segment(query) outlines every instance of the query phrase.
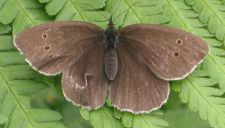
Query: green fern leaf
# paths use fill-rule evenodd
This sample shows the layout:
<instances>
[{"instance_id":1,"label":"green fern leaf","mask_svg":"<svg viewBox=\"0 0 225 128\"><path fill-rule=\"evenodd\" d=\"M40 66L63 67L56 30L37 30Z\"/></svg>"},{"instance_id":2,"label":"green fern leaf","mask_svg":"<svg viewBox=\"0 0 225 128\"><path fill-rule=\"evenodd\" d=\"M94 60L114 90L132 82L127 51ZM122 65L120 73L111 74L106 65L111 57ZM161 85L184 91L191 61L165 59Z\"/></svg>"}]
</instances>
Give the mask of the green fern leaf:
<instances>
[{"instance_id":1,"label":"green fern leaf","mask_svg":"<svg viewBox=\"0 0 225 128\"><path fill-rule=\"evenodd\" d=\"M4 123L8 122L8 118L6 116L2 115L0 115L0 126L6 124Z\"/></svg>"},{"instance_id":2,"label":"green fern leaf","mask_svg":"<svg viewBox=\"0 0 225 128\"><path fill-rule=\"evenodd\" d=\"M11 31L11 27L7 25L2 25L4 24L0 23L0 35L9 33Z\"/></svg>"},{"instance_id":3,"label":"green fern leaf","mask_svg":"<svg viewBox=\"0 0 225 128\"><path fill-rule=\"evenodd\" d=\"M13 34L15 34L25 28L50 20L50 19L43 10L42 7L42 5L35 0L7 0L3 2L2 6L0 6L0 22L6 25L12 23L13 25Z\"/></svg>"},{"instance_id":4,"label":"green fern leaf","mask_svg":"<svg viewBox=\"0 0 225 128\"><path fill-rule=\"evenodd\" d=\"M66 2L66 0L52 0L47 4L46 9L47 13L50 15L55 15L59 12Z\"/></svg>"},{"instance_id":5,"label":"green fern leaf","mask_svg":"<svg viewBox=\"0 0 225 128\"><path fill-rule=\"evenodd\" d=\"M0 50L3 51L7 51L15 49L12 43L11 44L12 40L12 37L10 36L4 35L6 36L0 36Z\"/></svg>"},{"instance_id":6,"label":"green fern leaf","mask_svg":"<svg viewBox=\"0 0 225 128\"><path fill-rule=\"evenodd\" d=\"M92 111L89 111L85 109L80 109L80 112L83 118L89 120L90 120L90 121L94 128L123 128L123 126L121 122L117 119L113 117L113 113L112 109L108 108L109 107L104 107L104 108Z\"/></svg>"},{"instance_id":7,"label":"green fern leaf","mask_svg":"<svg viewBox=\"0 0 225 128\"><path fill-rule=\"evenodd\" d=\"M0 10L0 16L1 14L0 21L1 22L4 24L8 24L11 23L16 16L18 12L18 7L17 7L15 2L11 0L7 0L9 1L3 1L2 6Z\"/></svg>"},{"instance_id":8,"label":"green fern leaf","mask_svg":"<svg viewBox=\"0 0 225 128\"><path fill-rule=\"evenodd\" d=\"M211 78L219 83L220 88L224 91L225 91L225 69L224 65L225 65L224 61L224 57L216 55L210 54L212 55L208 55L205 59L205 61L202 66L203 69L208 72ZM222 50L224 49L219 49ZM221 52L220 50L219 52Z\"/></svg>"},{"instance_id":9,"label":"green fern leaf","mask_svg":"<svg viewBox=\"0 0 225 128\"><path fill-rule=\"evenodd\" d=\"M114 21L116 25L122 27L122 26L126 26L131 24L140 23L146 23L161 24L165 23L169 21L169 18L164 11L164 7L163 9L164 4L163 0L156 1L152 0L145 0L140 3L141 2L135 1L130 1L112 0L108 0L106 4L106 6L105 10L111 13L113 17L113 19L116 18L118 18Z\"/></svg>"},{"instance_id":10,"label":"green fern leaf","mask_svg":"<svg viewBox=\"0 0 225 128\"><path fill-rule=\"evenodd\" d=\"M156 112L155 113L147 114L134 115L130 113L124 112L121 117L123 125L126 127L130 128L134 128L138 127L143 128L149 128L147 127L154 128L158 128L167 127L168 125L168 123L164 120L163 120L161 116L162 116L161 112L160 114ZM158 114L155 114L156 113Z\"/></svg>"},{"instance_id":11,"label":"green fern leaf","mask_svg":"<svg viewBox=\"0 0 225 128\"><path fill-rule=\"evenodd\" d=\"M89 111L85 109L80 109L81 114L85 119L90 120L90 121L94 127L95 128L106 128L104 127L111 128L121 128L125 127L130 128L149 128L147 127L156 128L160 128L168 126L168 123L157 115L153 113L152 114L148 114L134 115L130 113L125 112L121 112L115 109L107 108L109 107L105 107L96 111ZM119 112L116 114L120 113L121 117L119 118L114 118L115 112ZM162 115L161 113L160 116ZM115 110L117 111L114 111Z\"/></svg>"},{"instance_id":12,"label":"green fern leaf","mask_svg":"<svg viewBox=\"0 0 225 128\"><path fill-rule=\"evenodd\" d=\"M53 0L49 2L48 2L46 7L45 7L48 14L51 15L56 15L55 21L56 20L70 20L83 21L92 22L100 26L105 26L106 22L106 17L110 16L109 15L107 12L103 11L101 11L97 12L96 10L100 9L105 6L105 0L96 0L94 1L90 0L86 1L80 0L63 0L61 1L57 0Z\"/></svg>"},{"instance_id":13,"label":"green fern leaf","mask_svg":"<svg viewBox=\"0 0 225 128\"><path fill-rule=\"evenodd\" d=\"M216 83L211 79L206 77L209 77L207 76L196 76L192 75L187 78L180 83L178 84L181 84L180 90L180 94L179 96L182 102L187 103L189 104L189 108L193 111L198 111L201 118L205 120L207 119L212 126L216 128L220 128L225 127L225 115L224 111L225 107L224 102L225 102L225 98L219 97L224 94L223 93L220 89L216 88Z\"/></svg>"},{"instance_id":14,"label":"green fern leaf","mask_svg":"<svg viewBox=\"0 0 225 128\"><path fill-rule=\"evenodd\" d=\"M208 128L210 127L208 121L206 120L202 120L198 114L198 113L192 111L188 108L189 107L185 105L180 101L179 100L178 93L172 90L171 89L170 96L170 97L166 105L165 106L166 109L163 116L168 122L169 123L169 127L167 128L191 128L189 127L196 128ZM205 74L207 74L203 71L200 70L196 72L192 75L201 75L205 73ZM179 86L180 88L180 83Z\"/></svg>"},{"instance_id":15,"label":"green fern leaf","mask_svg":"<svg viewBox=\"0 0 225 128\"><path fill-rule=\"evenodd\" d=\"M200 13L200 15L199 19L202 23L206 23L208 28L209 32L216 36L217 39L221 41L224 41L225 35L225 24L224 17L225 15L223 1L219 0L195 0L191 2L193 3L189 3L188 0L187 0L186 4L192 5L192 7L195 11Z\"/></svg>"}]
</instances>

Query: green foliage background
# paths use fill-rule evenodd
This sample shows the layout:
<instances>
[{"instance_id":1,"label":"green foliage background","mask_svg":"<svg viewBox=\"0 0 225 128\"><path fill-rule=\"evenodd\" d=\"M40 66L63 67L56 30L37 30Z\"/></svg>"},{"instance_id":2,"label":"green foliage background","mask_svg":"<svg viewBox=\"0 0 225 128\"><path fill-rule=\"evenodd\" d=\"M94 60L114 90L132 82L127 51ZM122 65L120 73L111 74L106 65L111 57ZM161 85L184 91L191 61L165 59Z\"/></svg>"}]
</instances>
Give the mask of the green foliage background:
<instances>
[{"instance_id":1,"label":"green foliage background","mask_svg":"<svg viewBox=\"0 0 225 128\"><path fill-rule=\"evenodd\" d=\"M145 23L160 24L178 28L185 30L201 37L210 45L211 49L201 66L191 75L182 81L171 82L171 94L168 103L159 110L149 114L134 115L126 112L121 112L111 107L109 100L104 107L98 110L93 111L89 111L75 107L66 101L62 95L60 83L61 76L51 77L47 77L39 74L33 70L25 62L23 57L15 48L12 43L14 35L28 27L45 22L56 20L77 20L91 22L105 28L107 23L106 18L99 14L97 10L109 17L111 14L114 18L139 0L39 0L0 0L0 128L85 128L89 127L100 128L185 128L191 127L194 128L225 128L225 65L225 7L224 0L144 0L139 4L132 7L126 12L121 15L115 22L118 27L122 27L130 24L139 23ZM93 7L88 6L83 2L87 3Z\"/></svg>"}]
</instances>

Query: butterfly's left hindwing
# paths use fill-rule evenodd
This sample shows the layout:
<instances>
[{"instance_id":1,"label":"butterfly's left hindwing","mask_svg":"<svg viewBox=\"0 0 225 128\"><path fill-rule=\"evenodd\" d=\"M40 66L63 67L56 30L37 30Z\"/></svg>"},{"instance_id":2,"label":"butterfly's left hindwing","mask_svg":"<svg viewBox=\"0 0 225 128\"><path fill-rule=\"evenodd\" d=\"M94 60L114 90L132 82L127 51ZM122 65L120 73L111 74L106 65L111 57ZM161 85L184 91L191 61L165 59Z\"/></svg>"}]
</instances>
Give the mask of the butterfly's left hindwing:
<instances>
[{"instance_id":1,"label":"butterfly's left hindwing","mask_svg":"<svg viewBox=\"0 0 225 128\"><path fill-rule=\"evenodd\" d=\"M94 46L91 50L84 54L80 60L76 63L75 63L63 73L62 83L63 91L65 96L68 100L73 102L76 105L84 107L90 109L95 109L100 107L104 105L107 92L108 85L106 77L104 76L103 59L103 48L100 46Z\"/></svg>"},{"instance_id":2,"label":"butterfly's left hindwing","mask_svg":"<svg viewBox=\"0 0 225 128\"><path fill-rule=\"evenodd\" d=\"M93 24L83 22L71 21L64 21L62 22L57 22L47 23L40 25L32 27L20 33L15 37L14 42L15 46L24 54L26 59L30 64L33 68L46 75L53 75L61 72L68 67L72 63L76 62L83 54L90 50L90 48L101 41L102 39L103 30L97 26Z\"/></svg>"}]
</instances>

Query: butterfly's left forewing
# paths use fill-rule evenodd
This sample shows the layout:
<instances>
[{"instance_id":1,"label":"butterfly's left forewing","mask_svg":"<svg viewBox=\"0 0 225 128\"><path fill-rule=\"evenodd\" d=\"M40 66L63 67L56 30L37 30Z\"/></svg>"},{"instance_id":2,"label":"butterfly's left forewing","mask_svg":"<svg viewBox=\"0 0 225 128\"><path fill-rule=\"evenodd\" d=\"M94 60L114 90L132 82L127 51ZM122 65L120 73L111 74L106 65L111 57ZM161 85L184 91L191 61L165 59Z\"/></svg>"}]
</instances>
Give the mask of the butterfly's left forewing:
<instances>
[{"instance_id":1,"label":"butterfly's left forewing","mask_svg":"<svg viewBox=\"0 0 225 128\"><path fill-rule=\"evenodd\" d=\"M110 93L109 95L113 105L114 106L120 110L127 111L134 113L142 113L149 112L158 108L164 103L167 101L169 90L168 82L157 77L147 68L135 58L134 57L133 53L127 49L125 45L121 45L118 50L119 62L120 62L119 67L118 74L115 79L116 80L111 81L109 86L110 88Z\"/></svg>"},{"instance_id":2,"label":"butterfly's left forewing","mask_svg":"<svg viewBox=\"0 0 225 128\"><path fill-rule=\"evenodd\" d=\"M91 49L95 44L102 41L102 35L104 31L96 25L89 23L82 22L76 21L61 21L59 22L54 22L46 23L36 26L27 29L20 33L15 36L14 42L15 46L19 49L21 53L23 53L26 59L33 68L46 75L53 75L61 72L73 63L79 60L81 56Z\"/></svg>"}]
</instances>

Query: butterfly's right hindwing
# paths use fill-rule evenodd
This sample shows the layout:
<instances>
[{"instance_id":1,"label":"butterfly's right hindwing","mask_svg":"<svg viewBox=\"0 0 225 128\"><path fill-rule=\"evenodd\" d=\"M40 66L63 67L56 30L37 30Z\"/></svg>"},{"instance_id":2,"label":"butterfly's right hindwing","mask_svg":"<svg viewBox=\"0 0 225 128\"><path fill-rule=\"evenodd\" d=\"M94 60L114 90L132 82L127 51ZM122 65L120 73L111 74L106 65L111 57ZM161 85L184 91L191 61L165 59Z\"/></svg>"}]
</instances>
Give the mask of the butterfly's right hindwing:
<instances>
[{"instance_id":1,"label":"butterfly's right hindwing","mask_svg":"<svg viewBox=\"0 0 225 128\"><path fill-rule=\"evenodd\" d=\"M168 81L163 80L154 75L154 74L134 58L134 56L129 50L124 47L126 46L121 46L120 45L118 55L119 53L120 64L118 72L118 76L114 79L116 80L111 81L109 86L110 88L110 97L113 106L123 111L127 111L138 114L139 113L146 113L154 110L161 107L167 100L168 99L169 91L169 85Z\"/></svg>"}]
</instances>

